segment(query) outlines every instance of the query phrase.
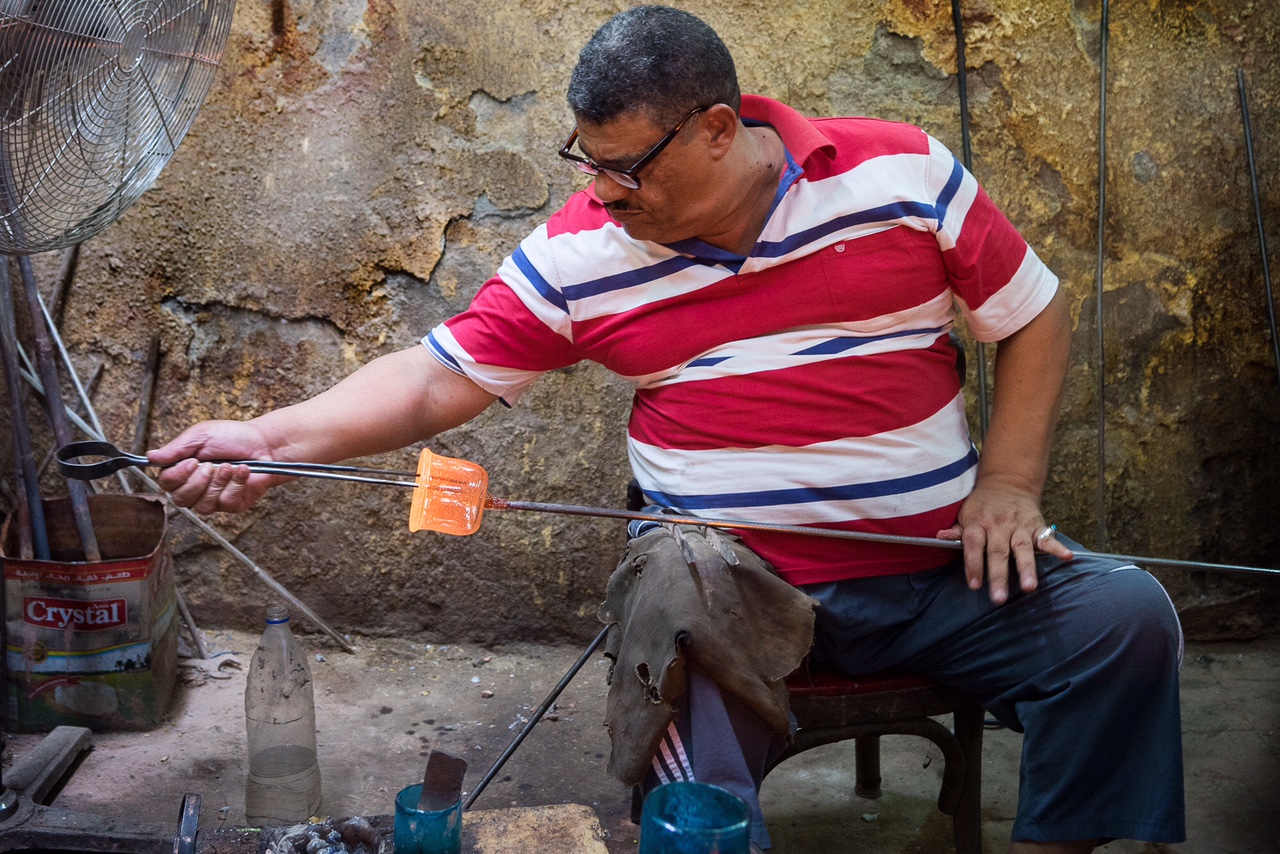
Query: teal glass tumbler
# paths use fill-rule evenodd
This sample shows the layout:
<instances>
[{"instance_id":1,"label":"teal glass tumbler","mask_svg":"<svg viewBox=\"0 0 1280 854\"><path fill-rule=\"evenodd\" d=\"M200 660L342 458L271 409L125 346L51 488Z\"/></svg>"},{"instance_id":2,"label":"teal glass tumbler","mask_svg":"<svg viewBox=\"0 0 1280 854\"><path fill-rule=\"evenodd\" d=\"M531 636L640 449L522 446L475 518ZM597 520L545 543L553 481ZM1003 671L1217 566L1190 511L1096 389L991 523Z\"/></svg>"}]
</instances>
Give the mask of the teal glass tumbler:
<instances>
[{"instance_id":1,"label":"teal glass tumbler","mask_svg":"<svg viewBox=\"0 0 1280 854\"><path fill-rule=\"evenodd\" d=\"M394 854L461 854L462 820L461 799L450 807L434 811L424 811L417 808L423 784L415 784L400 791L395 799L394 834Z\"/></svg>"},{"instance_id":2,"label":"teal glass tumbler","mask_svg":"<svg viewBox=\"0 0 1280 854\"><path fill-rule=\"evenodd\" d=\"M749 854L749 810L743 799L720 787L704 783L680 781L667 784L652 790L645 799L642 812L639 846L639 854Z\"/></svg>"}]
</instances>

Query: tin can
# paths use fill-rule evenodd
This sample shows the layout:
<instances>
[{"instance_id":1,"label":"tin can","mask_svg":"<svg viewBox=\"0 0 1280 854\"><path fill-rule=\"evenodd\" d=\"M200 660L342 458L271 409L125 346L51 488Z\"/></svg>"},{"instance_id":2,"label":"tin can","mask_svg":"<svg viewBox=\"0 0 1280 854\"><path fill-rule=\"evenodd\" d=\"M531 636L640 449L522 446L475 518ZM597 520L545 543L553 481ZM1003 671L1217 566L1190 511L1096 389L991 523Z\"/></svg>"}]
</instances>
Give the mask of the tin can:
<instances>
[{"instance_id":1,"label":"tin can","mask_svg":"<svg viewBox=\"0 0 1280 854\"><path fill-rule=\"evenodd\" d=\"M161 724L176 681L178 626L172 556L167 543L167 519L163 499L133 495L89 495L90 514L103 559L85 562L68 498L46 498L43 503L51 555L49 561L15 557L16 537L11 516L0 533L5 597L7 728L15 732L46 732L60 725L82 726L99 731L152 729Z\"/></svg>"}]
</instances>

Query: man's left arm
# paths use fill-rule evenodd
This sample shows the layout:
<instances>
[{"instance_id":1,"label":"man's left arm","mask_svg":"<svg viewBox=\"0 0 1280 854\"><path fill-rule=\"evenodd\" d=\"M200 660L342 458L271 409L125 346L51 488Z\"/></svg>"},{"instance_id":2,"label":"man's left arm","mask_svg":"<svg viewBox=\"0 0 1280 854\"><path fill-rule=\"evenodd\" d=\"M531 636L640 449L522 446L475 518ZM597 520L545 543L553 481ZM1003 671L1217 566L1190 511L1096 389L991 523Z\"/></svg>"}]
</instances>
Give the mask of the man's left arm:
<instances>
[{"instance_id":1,"label":"man's left arm","mask_svg":"<svg viewBox=\"0 0 1280 854\"><path fill-rule=\"evenodd\" d=\"M1070 354L1071 322L1065 298L1060 290L1034 319L996 345L992 412L978 468L975 488L961 507L956 527L941 535L963 539L966 580L972 589L980 589L985 572L991 601L1002 604L1008 597L1010 556L1024 592L1036 588L1035 550L1039 550L1068 560L1073 553L1052 537L1036 542L1036 534L1046 526L1039 507Z\"/></svg>"}]
</instances>

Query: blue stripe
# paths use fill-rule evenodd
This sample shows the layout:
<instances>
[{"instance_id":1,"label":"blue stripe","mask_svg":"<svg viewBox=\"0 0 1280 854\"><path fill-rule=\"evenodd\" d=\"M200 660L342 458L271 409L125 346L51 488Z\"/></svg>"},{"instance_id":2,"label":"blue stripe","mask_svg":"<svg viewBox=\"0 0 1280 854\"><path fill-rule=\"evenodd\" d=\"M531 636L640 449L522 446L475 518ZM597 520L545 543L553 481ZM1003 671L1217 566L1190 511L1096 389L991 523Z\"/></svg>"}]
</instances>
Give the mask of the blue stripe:
<instances>
[{"instance_id":1,"label":"blue stripe","mask_svg":"<svg viewBox=\"0 0 1280 854\"><path fill-rule=\"evenodd\" d=\"M515 264L524 274L536 291L549 303L568 314L568 307L564 295L551 286L549 282L545 279L528 258L521 247L517 247L511 257Z\"/></svg>"},{"instance_id":2,"label":"blue stripe","mask_svg":"<svg viewBox=\"0 0 1280 854\"><path fill-rule=\"evenodd\" d=\"M564 297L570 302L626 289L639 287L677 273L698 263L694 259L678 256L635 270L629 270L598 279L593 279L578 285L567 285L564 290Z\"/></svg>"},{"instance_id":3,"label":"blue stripe","mask_svg":"<svg viewBox=\"0 0 1280 854\"><path fill-rule=\"evenodd\" d=\"M947 183L939 197L936 204L936 216L940 227L945 218L948 206L953 200L961 185L964 175L963 167L959 160L953 157L953 169Z\"/></svg>"},{"instance_id":4,"label":"blue stripe","mask_svg":"<svg viewBox=\"0 0 1280 854\"><path fill-rule=\"evenodd\" d=\"M447 351L440 343L432 331L427 336L427 346L432 354L447 367L459 374L463 373L460 363L451 355Z\"/></svg>"},{"instance_id":5,"label":"blue stripe","mask_svg":"<svg viewBox=\"0 0 1280 854\"><path fill-rule=\"evenodd\" d=\"M694 495L682 495L659 493L646 489L644 494L657 504L684 512L743 507L759 507L856 500L903 494L938 485L957 478L976 465L978 458L977 450L971 444L969 453L959 460L931 471L905 477L873 482L826 487L806 487L735 493L717 493Z\"/></svg>"},{"instance_id":6,"label":"blue stripe","mask_svg":"<svg viewBox=\"0 0 1280 854\"><path fill-rule=\"evenodd\" d=\"M831 355L846 352L873 342L897 338L942 333L945 328L941 327L906 330L873 337L843 337L833 338L812 346L790 354L791 356ZM691 361L686 367L690 368L713 367L736 357L726 356L724 357L710 357Z\"/></svg>"},{"instance_id":7,"label":"blue stripe","mask_svg":"<svg viewBox=\"0 0 1280 854\"><path fill-rule=\"evenodd\" d=\"M780 257L831 233L854 226L882 222L889 224L901 219L912 218L934 219L937 214L937 206L914 202L898 202L848 214L791 235L780 241L772 242L761 241L757 245L755 255L763 257Z\"/></svg>"},{"instance_id":8,"label":"blue stripe","mask_svg":"<svg viewBox=\"0 0 1280 854\"><path fill-rule=\"evenodd\" d=\"M825 355L844 352L870 343L897 338L916 336L926 334L937 334L943 332L942 327L920 329L912 329L871 337L844 337L834 338L792 354L797 356L816 355Z\"/></svg>"}]
</instances>

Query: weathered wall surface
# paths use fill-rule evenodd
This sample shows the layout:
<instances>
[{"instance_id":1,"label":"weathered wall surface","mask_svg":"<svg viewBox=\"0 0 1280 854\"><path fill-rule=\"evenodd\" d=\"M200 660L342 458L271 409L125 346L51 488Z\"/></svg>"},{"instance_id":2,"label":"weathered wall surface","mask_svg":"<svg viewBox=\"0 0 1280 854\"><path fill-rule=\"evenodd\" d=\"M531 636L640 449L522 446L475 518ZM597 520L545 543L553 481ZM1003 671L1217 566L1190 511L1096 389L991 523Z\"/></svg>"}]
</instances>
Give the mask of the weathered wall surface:
<instances>
[{"instance_id":1,"label":"weathered wall surface","mask_svg":"<svg viewBox=\"0 0 1280 854\"><path fill-rule=\"evenodd\" d=\"M83 374L105 364L94 402L113 439L129 441L148 339L159 329L165 349L150 435L160 442L199 418L247 418L320 391L371 357L408 345L464 305L507 252L582 183L554 154L572 125L562 94L579 45L621 4L583 0L494 3L477 0L241 0L219 80L190 135L155 187L115 225L87 244L67 305L64 333ZM1280 388L1273 359L1234 72L1247 73L1264 208L1274 247L1280 239L1280 3L1237 0L1147 0L1112 7L1104 286L1106 511L1110 551L1279 567ZM213 520L246 552L342 632L427 631L455 640L586 638L595 633L594 613L624 535L618 522L494 512L470 539L408 533L402 490L301 482L278 490L249 515ZM1095 297L1100 3L1085 0L964 0L974 173L1063 279L1077 324L1076 348L1048 493L1046 515L1086 545L1097 545L1098 356ZM744 90L780 97L808 114L868 114L919 123L960 153L960 125L950 4L939 0L890 0L772 5L737 0L686 4L718 29L737 57ZM623 438L628 390L592 365L546 377L513 412L499 409L430 443L436 451L486 465L494 494L512 498L619 506L627 476ZM1161 570L1192 635L1246 637L1275 630L1276 581ZM246 569L176 520L180 584L201 624L255 626L267 593ZM408 451L377 462L405 467L416 457ZM46 256L38 267L50 278L59 259Z\"/></svg>"}]
</instances>

